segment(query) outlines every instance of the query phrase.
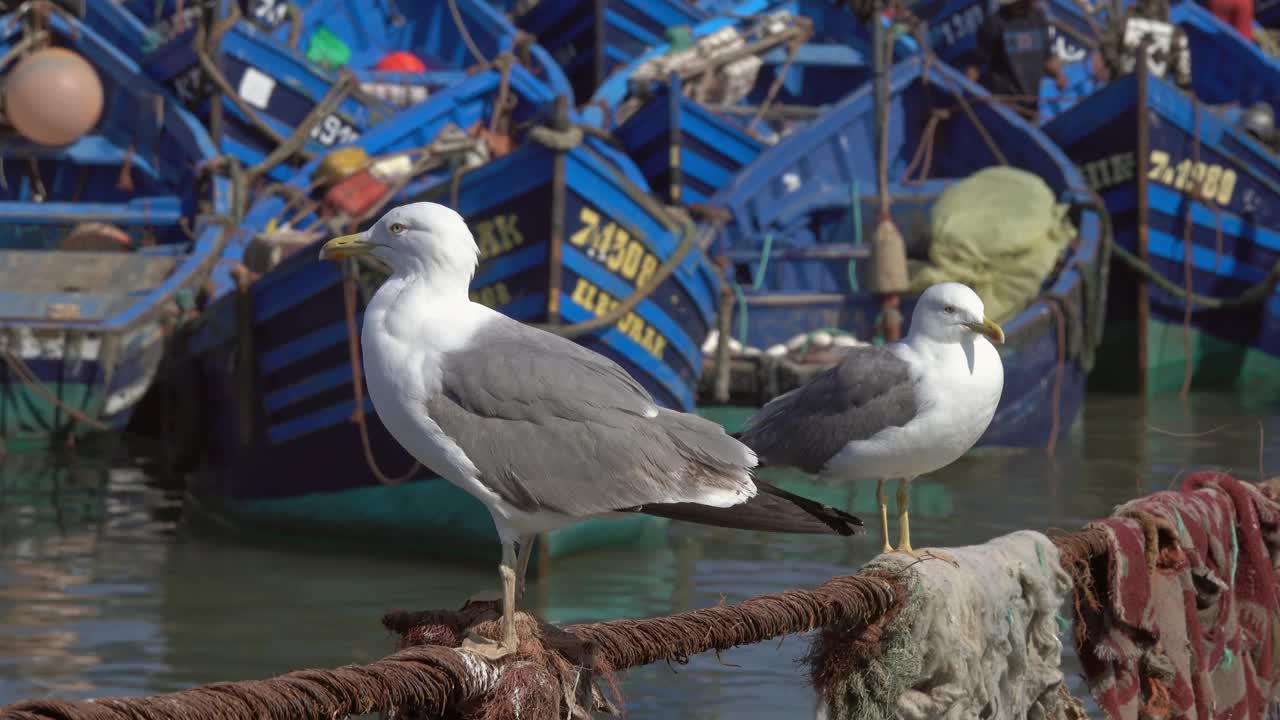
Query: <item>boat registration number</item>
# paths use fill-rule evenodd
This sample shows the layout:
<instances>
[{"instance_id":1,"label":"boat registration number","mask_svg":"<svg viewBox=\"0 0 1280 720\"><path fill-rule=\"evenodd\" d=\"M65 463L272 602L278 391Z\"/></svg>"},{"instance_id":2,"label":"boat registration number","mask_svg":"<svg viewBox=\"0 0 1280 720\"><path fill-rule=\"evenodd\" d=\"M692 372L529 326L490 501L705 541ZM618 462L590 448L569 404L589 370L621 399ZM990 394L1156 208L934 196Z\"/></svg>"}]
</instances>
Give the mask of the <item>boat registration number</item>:
<instances>
[{"instance_id":1,"label":"boat registration number","mask_svg":"<svg viewBox=\"0 0 1280 720\"><path fill-rule=\"evenodd\" d=\"M1229 205L1235 193L1238 177L1234 169L1211 163L1197 161L1187 158L1176 160L1167 152L1162 150L1151 150L1148 160L1148 179L1180 191L1199 186L1201 195L1210 199L1220 206ZM1118 153L1113 155L1085 163L1080 168L1092 190L1102 191L1121 183L1133 180L1137 172L1134 153Z\"/></svg>"},{"instance_id":2,"label":"boat registration number","mask_svg":"<svg viewBox=\"0 0 1280 720\"><path fill-rule=\"evenodd\" d=\"M579 212L580 227L569 236L570 244L583 250L586 255L637 288L645 287L660 264L658 258L647 249L644 243L613 221L602 218L600 213L589 207L583 206Z\"/></svg>"},{"instance_id":3,"label":"boat registration number","mask_svg":"<svg viewBox=\"0 0 1280 720\"><path fill-rule=\"evenodd\" d=\"M341 143L343 144L352 142L358 138L360 134L354 127L336 115L329 114L313 127L310 133L310 138L319 144L326 147Z\"/></svg>"}]
</instances>

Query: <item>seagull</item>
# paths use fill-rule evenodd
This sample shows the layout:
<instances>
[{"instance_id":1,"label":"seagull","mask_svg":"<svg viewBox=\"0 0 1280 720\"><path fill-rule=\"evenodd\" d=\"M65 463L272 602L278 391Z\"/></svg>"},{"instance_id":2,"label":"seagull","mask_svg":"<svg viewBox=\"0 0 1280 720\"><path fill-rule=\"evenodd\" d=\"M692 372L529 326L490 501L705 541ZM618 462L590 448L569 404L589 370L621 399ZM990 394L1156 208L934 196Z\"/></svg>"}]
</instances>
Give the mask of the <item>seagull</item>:
<instances>
[{"instance_id":1,"label":"seagull","mask_svg":"<svg viewBox=\"0 0 1280 720\"><path fill-rule=\"evenodd\" d=\"M468 298L480 251L462 216L444 205L422 202L391 209L366 232L331 239L321 247L320 260L372 255L392 270L367 306L361 336L365 379L374 408L389 433L419 462L479 499L491 512L501 545L502 639L469 637L464 647L492 660L511 654L517 647L514 613L535 536L584 518L613 517L636 512L734 529L851 535L861 530L861 519L752 478L757 455L717 424L696 415L660 408L637 381L612 360L562 337L521 323Z\"/></svg>"},{"instance_id":2,"label":"seagull","mask_svg":"<svg viewBox=\"0 0 1280 720\"><path fill-rule=\"evenodd\" d=\"M885 480L897 478L900 538L897 550L917 558L927 554L941 558L941 553L915 551L911 546L908 513L910 480L949 465L972 447L990 425L1003 390L1003 365L995 345L1004 343L1003 328L985 316L984 304L974 291L961 283L947 282L928 287L917 300L907 336L897 343L853 347L841 362L766 404L736 436L757 453L762 466L790 466L832 481L876 480L884 553L894 552L889 536Z\"/></svg>"}]
</instances>

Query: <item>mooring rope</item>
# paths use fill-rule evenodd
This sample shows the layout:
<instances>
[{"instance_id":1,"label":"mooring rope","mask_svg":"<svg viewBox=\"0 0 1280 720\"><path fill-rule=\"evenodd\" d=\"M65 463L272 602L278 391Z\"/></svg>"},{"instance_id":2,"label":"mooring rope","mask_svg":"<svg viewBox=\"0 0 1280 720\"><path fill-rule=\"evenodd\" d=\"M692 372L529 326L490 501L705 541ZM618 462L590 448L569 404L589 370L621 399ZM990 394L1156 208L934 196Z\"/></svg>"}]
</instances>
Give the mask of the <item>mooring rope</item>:
<instances>
[{"instance_id":1,"label":"mooring rope","mask_svg":"<svg viewBox=\"0 0 1280 720\"><path fill-rule=\"evenodd\" d=\"M429 644L409 646L374 663L333 669L304 669L268 679L214 684L162 695L71 701L42 699L21 702L0 708L0 720L162 720L326 720L347 715L414 710L435 718L492 692L504 673L502 665L452 647ZM682 663L698 653L718 651L838 624L857 626L872 623L904 601L906 576L877 571L833 578L813 589L791 590L758 596L743 601L656 618L618 620L569 626L559 630L547 626L543 632L556 632L558 647L572 640L583 647L581 654L606 674L666 660ZM1105 530L1091 528L1051 538L1060 551L1060 563L1075 577L1088 577L1091 560L1110 552ZM382 620L387 628L405 635L420 626L463 628L475 620L469 612L440 610L411 613L394 611Z\"/></svg>"}]
</instances>

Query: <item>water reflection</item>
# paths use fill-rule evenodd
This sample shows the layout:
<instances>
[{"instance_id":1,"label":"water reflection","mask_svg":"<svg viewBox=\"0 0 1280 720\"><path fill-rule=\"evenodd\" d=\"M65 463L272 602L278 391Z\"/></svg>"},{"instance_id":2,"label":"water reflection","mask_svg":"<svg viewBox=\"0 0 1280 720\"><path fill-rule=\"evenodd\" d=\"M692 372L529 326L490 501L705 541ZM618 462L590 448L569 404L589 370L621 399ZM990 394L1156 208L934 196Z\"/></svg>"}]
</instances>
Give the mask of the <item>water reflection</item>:
<instances>
[{"instance_id":1,"label":"water reflection","mask_svg":"<svg viewBox=\"0 0 1280 720\"><path fill-rule=\"evenodd\" d=\"M215 535L181 524L181 492L156 482L132 460L51 462L43 456L12 456L0 463L0 703L35 696L77 697L162 692L207 682L260 677L306 666L333 666L376 659L392 649L395 641L377 623L388 608L454 607L471 593L497 585L494 569L429 562L427 548L401 547L378 552L344 550L339 543L304 547ZM1188 470L1211 466L1254 479L1260 464L1280 474L1279 425L1274 406L1240 401L1229 395L1196 395L1185 406L1175 398L1140 403L1131 398L1091 397L1085 415L1049 458L1042 450L979 453L912 484L913 535L917 545L970 544L1021 528L1075 528L1136 495L1167 487ZM530 587L529 604L548 619L564 623L673 613L820 582L852 571L875 554L879 543L873 484L830 486L800 474L769 470L767 476L782 486L859 514L868 522L869 536L852 541L834 537L777 536L671 523L664 545L593 552L555 561L547 578ZM711 717L764 718L809 716L815 701L796 662L808 648L806 638L795 638L692 659L688 666L652 666L628 673L623 686L631 717Z\"/></svg>"}]
</instances>

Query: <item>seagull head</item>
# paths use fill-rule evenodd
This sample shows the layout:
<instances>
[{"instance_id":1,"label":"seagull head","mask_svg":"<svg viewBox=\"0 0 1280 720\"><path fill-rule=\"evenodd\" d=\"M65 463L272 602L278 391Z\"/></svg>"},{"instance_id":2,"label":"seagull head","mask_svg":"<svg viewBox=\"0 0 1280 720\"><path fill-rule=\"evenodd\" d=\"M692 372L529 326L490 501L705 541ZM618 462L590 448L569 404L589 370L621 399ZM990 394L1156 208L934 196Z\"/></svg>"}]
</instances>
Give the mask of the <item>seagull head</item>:
<instances>
[{"instance_id":1,"label":"seagull head","mask_svg":"<svg viewBox=\"0 0 1280 720\"><path fill-rule=\"evenodd\" d=\"M372 227L361 233L334 238L322 246L319 256L322 260L340 260L348 257L373 256L388 266L393 276L420 278L433 285L462 281L464 294L478 263L479 249L464 219L455 211L443 205L429 202L419 202L393 208L385 213Z\"/></svg>"},{"instance_id":2,"label":"seagull head","mask_svg":"<svg viewBox=\"0 0 1280 720\"><path fill-rule=\"evenodd\" d=\"M1002 328L986 316L983 302L973 290L961 283L947 282L931 286L922 293L913 312L909 333L909 337L923 337L937 342L956 343L972 340L976 334L984 336L996 344L1003 343L1005 338Z\"/></svg>"}]
</instances>

